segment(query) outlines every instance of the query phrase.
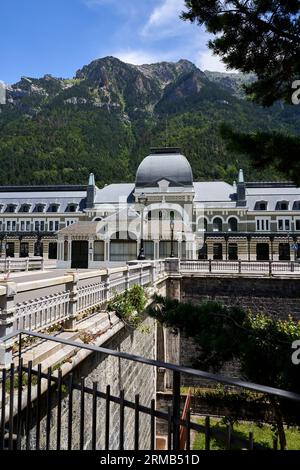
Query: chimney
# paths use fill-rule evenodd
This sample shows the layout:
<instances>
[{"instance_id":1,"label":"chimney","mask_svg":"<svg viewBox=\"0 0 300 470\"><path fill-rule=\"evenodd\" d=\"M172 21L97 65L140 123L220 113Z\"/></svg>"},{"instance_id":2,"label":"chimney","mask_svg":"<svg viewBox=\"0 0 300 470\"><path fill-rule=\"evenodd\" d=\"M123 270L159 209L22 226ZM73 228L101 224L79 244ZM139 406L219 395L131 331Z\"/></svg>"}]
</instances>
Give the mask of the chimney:
<instances>
[{"instance_id":1,"label":"chimney","mask_svg":"<svg viewBox=\"0 0 300 470\"><path fill-rule=\"evenodd\" d=\"M237 206L241 207L245 207L247 203L246 198L246 186L244 178L244 174L242 169L240 169L239 172L238 176L237 191Z\"/></svg>"},{"instance_id":2,"label":"chimney","mask_svg":"<svg viewBox=\"0 0 300 470\"><path fill-rule=\"evenodd\" d=\"M87 188L87 208L92 208L94 205L95 196L96 192L95 178L93 173L92 172L89 176L89 180Z\"/></svg>"}]
</instances>

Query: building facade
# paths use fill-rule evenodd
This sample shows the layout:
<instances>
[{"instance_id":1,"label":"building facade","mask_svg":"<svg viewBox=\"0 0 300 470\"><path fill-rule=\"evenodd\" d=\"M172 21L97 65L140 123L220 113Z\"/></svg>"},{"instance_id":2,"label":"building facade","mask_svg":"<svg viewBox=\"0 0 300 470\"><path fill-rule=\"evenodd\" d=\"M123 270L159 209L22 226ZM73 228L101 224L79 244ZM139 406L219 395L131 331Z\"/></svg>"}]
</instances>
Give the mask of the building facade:
<instances>
[{"instance_id":1,"label":"building facade","mask_svg":"<svg viewBox=\"0 0 300 470\"><path fill-rule=\"evenodd\" d=\"M105 262L120 262L136 259L141 251L141 244L146 259L156 259L174 256L184 259L249 260L294 260L300 257L300 189L291 183L269 182L246 182L241 169L236 183L230 184L223 182L195 182L190 164L177 148L152 149L151 154L144 159L137 170L135 184L112 184L100 189L96 186L94 177L91 173L87 186L0 187L0 242L1 256L15 257L42 256L46 259L58 259L58 265L62 267L94 268Z\"/></svg>"}]
</instances>

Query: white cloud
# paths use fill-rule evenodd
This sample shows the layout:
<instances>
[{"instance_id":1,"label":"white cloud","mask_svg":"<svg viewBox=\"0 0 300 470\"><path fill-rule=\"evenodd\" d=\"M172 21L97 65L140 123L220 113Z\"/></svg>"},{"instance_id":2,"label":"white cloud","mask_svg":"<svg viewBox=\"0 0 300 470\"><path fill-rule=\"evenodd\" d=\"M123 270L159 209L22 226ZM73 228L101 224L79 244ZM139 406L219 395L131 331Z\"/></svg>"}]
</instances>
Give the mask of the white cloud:
<instances>
[{"instance_id":1,"label":"white cloud","mask_svg":"<svg viewBox=\"0 0 300 470\"><path fill-rule=\"evenodd\" d=\"M230 71L226 69L226 65L220 60L218 56L211 54L213 53L209 50L201 52L200 53L197 59L196 64L202 71L207 70L211 71L224 72L230 72L232 73L234 71L230 70Z\"/></svg>"},{"instance_id":2,"label":"white cloud","mask_svg":"<svg viewBox=\"0 0 300 470\"><path fill-rule=\"evenodd\" d=\"M148 20L144 26L141 31L141 35L145 37L152 37L152 39L160 39L163 37L174 36L180 34L180 31L185 27L185 23L180 19L180 15L183 10L185 5L183 0L163 0L152 12Z\"/></svg>"},{"instance_id":3,"label":"white cloud","mask_svg":"<svg viewBox=\"0 0 300 470\"><path fill-rule=\"evenodd\" d=\"M148 64L153 63L160 62L164 60L168 60L168 57L158 51L158 53L156 54L150 51L139 49L135 50L131 49L126 50L121 50L114 53L113 52L113 56L118 58L122 61L126 63L137 65Z\"/></svg>"}]
</instances>

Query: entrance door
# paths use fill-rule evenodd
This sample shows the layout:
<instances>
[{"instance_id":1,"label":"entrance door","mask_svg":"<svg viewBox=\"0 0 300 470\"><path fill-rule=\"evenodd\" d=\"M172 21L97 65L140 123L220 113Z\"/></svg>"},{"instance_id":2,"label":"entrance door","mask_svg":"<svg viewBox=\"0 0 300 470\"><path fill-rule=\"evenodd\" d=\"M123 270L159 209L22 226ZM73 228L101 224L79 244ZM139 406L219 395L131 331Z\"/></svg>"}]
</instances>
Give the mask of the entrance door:
<instances>
[{"instance_id":1,"label":"entrance door","mask_svg":"<svg viewBox=\"0 0 300 470\"><path fill-rule=\"evenodd\" d=\"M259 261L269 261L269 244L267 243L257 243L256 248L256 253L258 262Z\"/></svg>"},{"instance_id":2,"label":"entrance door","mask_svg":"<svg viewBox=\"0 0 300 470\"><path fill-rule=\"evenodd\" d=\"M48 258L51 259L57 259L57 243L55 242L56 243L52 242L54 243L49 243L49 247Z\"/></svg>"},{"instance_id":3,"label":"entrance door","mask_svg":"<svg viewBox=\"0 0 300 470\"><path fill-rule=\"evenodd\" d=\"M279 246L279 260L289 261L290 259L290 245L287 243L280 243Z\"/></svg>"},{"instance_id":4,"label":"entrance door","mask_svg":"<svg viewBox=\"0 0 300 470\"><path fill-rule=\"evenodd\" d=\"M235 243L229 243L228 246L228 259L231 260L238 260L238 245Z\"/></svg>"},{"instance_id":5,"label":"entrance door","mask_svg":"<svg viewBox=\"0 0 300 470\"><path fill-rule=\"evenodd\" d=\"M27 242L21 242L20 245L20 256L21 258L25 258L29 256L29 243Z\"/></svg>"},{"instance_id":6,"label":"entrance door","mask_svg":"<svg viewBox=\"0 0 300 470\"><path fill-rule=\"evenodd\" d=\"M9 257L14 257L14 243L12 242L8 242L6 245L6 256Z\"/></svg>"},{"instance_id":7,"label":"entrance door","mask_svg":"<svg viewBox=\"0 0 300 470\"><path fill-rule=\"evenodd\" d=\"M216 260L222 260L223 258L223 248L222 243L214 243L213 246L213 259Z\"/></svg>"},{"instance_id":8,"label":"entrance door","mask_svg":"<svg viewBox=\"0 0 300 470\"><path fill-rule=\"evenodd\" d=\"M73 241L72 244L72 257L71 268L87 269L88 267L88 241Z\"/></svg>"}]
</instances>

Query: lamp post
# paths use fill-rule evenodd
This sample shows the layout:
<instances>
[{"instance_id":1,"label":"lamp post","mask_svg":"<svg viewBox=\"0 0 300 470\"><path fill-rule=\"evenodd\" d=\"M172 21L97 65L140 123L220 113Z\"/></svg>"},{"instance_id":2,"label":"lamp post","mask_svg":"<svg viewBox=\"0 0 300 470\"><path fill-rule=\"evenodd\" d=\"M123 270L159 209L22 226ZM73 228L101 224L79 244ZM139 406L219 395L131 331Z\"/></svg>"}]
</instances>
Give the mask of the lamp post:
<instances>
[{"instance_id":1,"label":"lamp post","mask_svg":"<svg viewBox=\"0 0 300 470\"><path fill-rule=\"evenodd\" d=\"M174 250L174 227L175 225L174 220L172 217L170 221L171 238L171 252L170 257L173 258L175 257Z\"/></svg>"},{"instance_id":2,"label":"lamp post","mask_svg":"<svg viewBox=\"0 0 300 470\"><path fill-rule=\"evenodd\" d=\"M147 203L147 198L144 193L141 193L138 197L138 201L141 206L141 222L140 241L140 249L139 251L138 260L144 260L146 259L144 251L144 235L143 231L144 215L144 209Z\"/></svg>"}]
</instances>

